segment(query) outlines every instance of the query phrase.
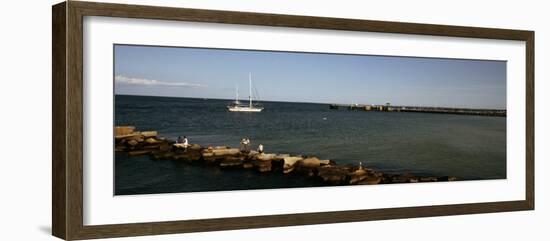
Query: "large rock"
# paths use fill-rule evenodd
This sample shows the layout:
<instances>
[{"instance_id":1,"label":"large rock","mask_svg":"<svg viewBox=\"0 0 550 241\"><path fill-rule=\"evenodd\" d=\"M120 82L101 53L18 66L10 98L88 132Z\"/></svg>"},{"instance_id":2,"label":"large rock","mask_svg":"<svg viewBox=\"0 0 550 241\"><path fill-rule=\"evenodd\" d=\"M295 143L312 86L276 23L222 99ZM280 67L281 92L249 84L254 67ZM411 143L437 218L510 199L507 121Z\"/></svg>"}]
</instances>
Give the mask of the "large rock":
<instances>
[{"instance_id":1,"label":"large rock","mask_svg":"<svg viewBox=\"0 0 550 241\"><path fill-rule=\"evenodd\" d=\"M418 182L418 178L410 174L406 173L407 174L395 175L391 178L391 182L394 183L414 183Z\"/></svg>"},{"instance_id":2,"label":"large rock","mask_svg":"<svg viewBox=\"0 0 550 241\"><path fill-rule=\"evenodd\" d=\"M155 144L149 144L145 145L142 147L143 149L154 150L159 149L160 147L159 143Z\"/></svg>"},{"instance_id":3,"label":"large rock","mask_svg":"<svg viewBox=\"0 0 550 241\"><path fill-rule=\"evenodd\" d=\"M301 157L292 157L288 156L290 157L285 157L283 158L284 162L283 167L283 172L286 173L290 173L294 168L295 164L304 159Z\"/></svg>"},{"instance_id":4,"label":"large rock","mask_svg":"<svg viewBox=\"0 0 550 241\"><path fill-rule=\"evenodd\" d=\"M203 156L204 161L208 162L212 162L216 160L216 156L214 156L214 153L210 150L204 150L201 152L202 158Z\"/></svg>"},{"instance_id":5,"label":"large rock","mask_svg":"<svg viewBox=\"0 0 550 241\"><path fill-rule=\"evenodd\" d=\"M258 161L257 166L257 170L260 172L270 172L272 169L272 162L270 161Z\"/></svg>"},{"instance_id":6,"label":"large rock","mask_svg":"<svg viewBox=\"0 0 550 241\"><path fill-rule=\"evenodd\" d=\"M368 177L358 182L357 184L362 185L369 185L380 184L382 182L382 178L378 176L368 176Z\"/></svg>"},{"instance_id":7,"label":"large rock","mask_svg":"<svg viewBox=\"0 0 550 241\"><path fill-rule=\"evenodd\" d=\"M262 153L255 156L252 162L255 167L256 167L258 171L263 172L268 172L272 170L272 163L278 160L276 155L274 154L266 154Z\"/></svg>"},{"instance_id":8,"label":"large rock","mask_svg":"<svg viewBox=\"0 0 550 241\"><path fill-rule=\"evenodd\" d=\"M159 141L154 138L148 137L150 138L145 139L145 141L146 143L151 145L160 143L162 141Z\"/></svg>"},{"instance_id":9,"label":"large rock","mask_svg":"<svg viewBox=\"0 0 550 241\"><path fill-rule=\"evenodd\" d=\"M319 160L320 165L327 165L331 164L331 161L329 160Z\"/></svg>"},{"instance_id":10,"label":"large rock","mask_svg":"<svg viewBox=\"0 0 550 241\"><path fill-rule=\"evenodd\" d=\"M123 136L116 136L115 139L120 140L122 142L127 142L133 140L134 140L138 142L143 142L144 140L143 136L141 134L137 133L132 133L134 134L131 134Z\"/></svg>"},{"instance_id":11,"label":"large rock","mask_svg":"<svg viewBox=\"0 0 550 241\"><path fill-rule=\"evenodd\" d=\"M145 138L148 138L155 137L159 134L158 133L157 131L143 131L139 133Z\"/></svg>"},{"instance_id":12,"label":"large rock","mask_svg":"<svg viewBox=\"0 0 550 241\"><path fill-rule=\"evenodd\" d=\"M170 143L166 142L162 142L159 144L159 148L158 149L163 152L166 152L171 150L172 146Z\"/></svg>"},{"instance_id":13,"label":"large rock","mask_svg":"<svg viewBox=\"0 0 550 241\"><path fill-rule=\"evenodd\" d=\"M134 147L137 146L138 142L137 140L130 140L126 142L130 147Z\"/></svg>"},{"instance_id":14,"label":"large rock","mask_svg":"<svg viewBox=\"0 0 550 241\"><path fill-rule=\"evenodd\" d=\"M186 150L188 151L179 152L175 153L173 157L171 158L174 160L179 160L188 162L192 162L199 161L201 158L202 157L200 152L198 151Z\"/></svg>"},{"instance_id":15,"label":"large rock","mask_svg":"<svg viewBox=\"0 0 550 241\"><path fill-rule=\"evenodd\" d=\"M241 157L228 157L221 160L219 165L223 168L231 168L242 167L244 159Z\"/></svg>"},{"instance_id":16,"label":"large rock","mask_svg":"<svg viewBox=\"0 0 550 241\"><path fill-rule=\"evenodd\" d=\"M240 150L236 148L232 148L228 149L216 149L212 150L213 155L218 157L227 156L233 156L241 154Z\"/></svg>"},{"instance_id":17,"label":"large rock","mask_svg":"<svg viewBox=\"0 0 550 241\"><path fill-rule=\"evenodd\" d=\"M343 167L333 166L325 166L318 168L318 175L325 183L333 185L337 185L346 184L346 180L348 175L348 169Z\"/></svg>"},{"instance_id":18,"label":"large rock","mask_svg":"<svg viewBox=\"0 0 550 241\"><path fill-rule=\"evenodd\" d=\"M281 160L282 160L286 157L290 157L290 154L276 154L276 159Z\"/></svg>"},{"instance_id":19,"label":"large rock","mask_svg":"<svg viewBox=\"0 0 550 241\"><path fill-rule=\"evenodd\" d=\"M317 176L318 172L318 168L324 164L321 163L327 163L330 161L322 161L315 157L309 157L302 160L298 161L294 164L292 172L296 172L306 176L308 177L312 177Z\"/></svg>"},{"instance_id":20,"label":"large rock","mask_svg":"<svg viewBox=\"0 0 550 241\"><path fill-rule=\"evenodd\" d=\"M274 160L277 159L277 155L275 154L269 154L261 153L263 154L259 154L255 156L256 159L260 161L269 161L269 162Z\"/></svg>"},{"instance_id":21,"label":"large rock","mask_svg":"<svg viewBox=\"0 0 550 241\"><path fill-rule=\"evenodd\" d=\"M321 164L320 160L318 158L314 157L308 157L310 158L306 158L297 162L296 164L303 167L311 168L315 168L320 166Z\"/></svg>"},{"instance_id":22,"label":"large rock","mask_svg":"<svg viewBox=\"0 0 550 241\"><path fill-rule=\"evenodd\" d=\"M204 160L208 163L211 163L221 161L233 157L237 157L242 159L246 156L242 154L239 150L235 148L227 149L201 149L199 148L200 151ZM198 148L199 147L192 147L194 148Z\"/></svg>"},{"instance_id":23,"label":"large rock","mask_svg":"<svg viewBox=\"0 0 550 241\"><path fill-rule=\"evenodd\" d=\"M128 135L134 132L135 131L135 127L133 126L116 126L115 129L115 136L121 136Z\"/></svg>"},{"instance_id":24,"label":"large rock","mask_svg":"<svg viewBox=\"0 0 550 241\"><path fill-rule=\"evenodd\" d=\"M349 174L349 184L357 184L362 181L368 178L368 173L365 169L361 168L359 168L359 169Z\"/></svg>"},{"instance_id":25,"label":"large rock","mask_svg":"<svg viewBox=\"0 0 550 241\"><path fill-rule=\"evenodd\" d=\"M188 148L189 150L198 151L199 151L203 148L198 144L190 144Z\"/></svg>"}]
</instances>

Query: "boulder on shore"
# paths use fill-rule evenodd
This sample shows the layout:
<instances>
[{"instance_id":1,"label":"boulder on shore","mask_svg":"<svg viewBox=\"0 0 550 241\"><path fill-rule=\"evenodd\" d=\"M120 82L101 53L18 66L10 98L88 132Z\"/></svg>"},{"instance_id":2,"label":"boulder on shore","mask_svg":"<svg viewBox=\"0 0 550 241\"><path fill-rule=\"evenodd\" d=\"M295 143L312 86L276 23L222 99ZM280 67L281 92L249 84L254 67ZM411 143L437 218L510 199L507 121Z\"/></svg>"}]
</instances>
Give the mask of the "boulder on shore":
<instances>
[{"instance_id":1,"label":"boulder on shore","mask_svg":"<svg viewBox=\"0 0 550 241\"><path fill-rule=\"evenodd\" d=\"M129 146L134 147L138 144L138 141L136 140L130 140L126 142Z\"/></svg>"},{"instance_id":2,"label":"boulder on shore","mask_svg":"<svg viewBox=\"0 0 550 241\"><path fill-rule=\"evenodd\" d=\"M260 161L268 162L269 160L269 162L274 160L278 157L277 156L276 154L268 154L263 153L256 155L255 158Z\"/></svg>"},{"instance_id":3,"label":"boulder on shore","mask_svg":"<svg viewBox=\"0 0 550 241\"><path fill-rule=\"evenodd\" d=\"M191 147L193 148L197 148L198 150L201 154L204 160L208 163L216 162L221 161L228 158L237 157L244 160L246 156L241 153L238 148L222 149L204 149L197 147Z\"/></svg>"},{"instance_id":4,"label":"boulder on shore","mask_svg":"<svg viewBox=\"0 0 550 241\"><path fill-rule=\"evenodd\" d=\"M121 136L128 135L134 132L135 130L135 126L116 126L115 129L115 136Z\"/></svg>"},{"instance_id":5,"label":"boulder on shore","mask_svg":"<svg viewBox=\"0 0 550 241\"><path fill-rule=\"evenodd\" d=\"M368 177L362 180L357 183L359 185L369 185L380 184L382 182L382 178L378 176L368 176Z\"/></svg>"},{"instance_id":6,"label":"boulder on shore","mask_svg":"<svg viewBox=\"0 0 550 241\"><path fill-rule=\"evenodd\" d=\"M268 172L272 170L272 163L276 161L277 161L276 156L275 154L265 154L261 153L263 154L256 155L252 161L252 164L256 167L259 172Z\"/></svg>"},{"instance_id":7,"label":"boulder on shore","mask_svg":"<svg viewBox=\"0 0 550 241\"><path fill-rule=\"evenodd\" d=\"M355 171L350 173L349 176L349 184L357 184L362 181L368 178L368 173L365 169L361 168L360 168Z\"/></svg>"},{"instance_id":8,"label":"boulder on shore","mask_svg":"<svg viewBox=\"0 0 550 241\"><path fill-rule=\"evenodd\" d=\"M141 142L144 140L142 135L139 133L131 133L131 134L116 136L115 135L115 140L122 142L126 142L131 140L135 140Z\"/></svg>"},{"instance_id":9,"label":"boulder on shore","mask_svg":"<svg viewBox=\"0 0 550 241\"><path fill-rule=\"evenodd\" d=\"M301 157L292 157L288 156L290 157L284 157L283 160L284 160L283 167L283 172L286 173L290 173L294 168L295 164L304 159Z\"/></svg>"},{"instance_id":10,"label":"boulder on shore","mask_svg":"<svg viewBox=\"0 0 550 241\"><path fill-rule=\"evenodd\" d=\"M327 165L331 164L331 161L329 160L319 160L320 165Z\"/></svg>"},{"instance_id":11,"label":"boulder on shore","mask_svg":"<svg viewBox=\"0 0 550 241\"><path fill-rule=\"evenodd\" d=\"M223 168L237 167L241 167L243 164L244 159L240 157L228 157L221 160L219 165Z\"/></svg>"},{"instance_id":12,"label":"boulder on shore","mask_svg":"<svg viewBox=\"0 0 550 241\"><path fill-rule=\"evenodd\" d=\"M216 156L215 158L214 153L208 150L204 150L201 152L202 158L203 156L204 161L208 162L212 162L216 160Z\"/></svg>"},{"instance_id":13,"label":"boulder on shore","mask_svg":"<svg viewBox=\"0 0 550 241\"><path fill-rule=\"evenodd\" d=\"M223 156L231 156L238 155L241 153L239 149L235 148L232 148L228 149L216 149L212 150L213 155L216 156L220 157Z\"/></svg>"},{"instance_id":14,"label":"boulder on shore","mask_svg":"<svg viewBox=\"0 0 550 241\"><path fill-rule=\"evenodd\" d=\"M164 141L160 143L159 146L159 150L163 152L165 152L170 151L172 147L171 147L170 143Z\"/></svg>"},{"instance_id":15,"label":"boulder on shore","mask_svg":"<svg viewBox=\"0 0 550 241\"><path fill-rule=\"evenodd\" d=\"M260 172L270 172L272 169L272 162L270 161L263 161L258 165L257 166L257 170Z\"/></svg>"},{"instance_id":16,"label":"boulder on shore","mask_svg":"<svg viewBox=\"0 0 550 241\"><path fill-rule=\"evenodd\" d=\"M418 178L410 174L406 173L406 174L399 175L395 175L391 177L391 183L413 183L418 182Z\"/></svg>"},{"instance_id":17,"label":"boulder on shore","mask_svg":"<svg viewBox=\"0 0 550 241\"><path fill-rule=\"evenodd\" d=\"M202 148L203 147L198 144L191 144L188 146L188 150L199 151L202 149Z\"/></svg>"},{"instance_id":18,"label":"boulder on shore","mask_svg":"<svg viewBox=\"0 0 550 241\"><path fill-rule=\"evenodd\" d=\"M338 185L345 184L348 174L348 169L343 167L333 166L324 166L319 168L318 169L318 176L326 183L333 185Z\"/></svg>"},{"instance_id":19,"label":"boulder on shore","mask_svg":"<svg viewBox=\"0 0 550 241\"><path fill-rule=\"evenodd\" d=\"M306 158L297 162L297 165L302 166L300 167L315 168L321 166L321 160L320 160L316 157L308 157L310 158Z\"/></svg>"},{"instance_id":20,"label":"boulder on shore","mask_svg":"<svg viewBox=\"0 0 550 241\"><path fill-rule=\"evenodd\" d=\"M199 161L201 158L202 157L200 152L187 149L189 150L181 152L176 152L171 158L171 159L176 160L180 160L188 162L192 162Z\"/></svg>"},{"instance_id":21,"label":"boulder on shore","mask_svg":"<svg viewBox=\"0 0 550 241\"><path fill-rule=\"evenodd\" d=\"M146 143L151 145L156 144L162 142L157 140L154 138L150 137L146 139L145 140Z\"/></svg>"},{"instance_id":22,"label":"boulder on shore","mask_svg":"<svg viewBox=\"0 0 550 241\"><path fill-rule=\"evenodd\" d=\"M157 131L143 131L139 133L145 138L148 138L155 137L159 134L158 133Z\"/></svg>"}]
</instances>

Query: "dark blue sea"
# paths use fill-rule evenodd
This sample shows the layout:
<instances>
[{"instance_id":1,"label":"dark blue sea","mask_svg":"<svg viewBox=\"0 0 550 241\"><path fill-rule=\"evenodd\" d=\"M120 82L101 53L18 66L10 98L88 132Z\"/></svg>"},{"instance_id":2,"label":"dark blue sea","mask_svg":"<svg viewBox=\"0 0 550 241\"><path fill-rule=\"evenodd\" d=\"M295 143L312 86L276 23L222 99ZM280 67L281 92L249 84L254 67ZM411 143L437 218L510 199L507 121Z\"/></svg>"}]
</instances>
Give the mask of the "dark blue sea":
<instances>
[{"instance_id":1,"label":"dark blue sea","mask_svg":"<svg viewBox=\"0 0 550 241\"><path fill-rule=\"evenodd\" d=\"M254 147L261 143L267 153L286 153L296 155L309 155L342 163L362 164L367 167L387 172L411 173L416 175L455 176L462 180L501 179L506 178L506 117L497 117L420 113L390 112L373 112L342 110L331 110L327 104L275 102L262 102L265 109L259 113L236 113L227 111L226 106L231 100L217 100L186 98L133 96L115 95L115 125L134 125L140 130L157 130L161 136L174 140L179 136L187 136L190 142L206 146L224 145L238 147L241 139L248 136ZM116 153L115 158L115 195L185 192L300 187L319 186L318 182L305 178L295 177L289 178L277 173L260 174L252 170L220 170L216 167L193 166L174 161L153 161L146 156L130 157Z\"/></svg>"}]
</instances>

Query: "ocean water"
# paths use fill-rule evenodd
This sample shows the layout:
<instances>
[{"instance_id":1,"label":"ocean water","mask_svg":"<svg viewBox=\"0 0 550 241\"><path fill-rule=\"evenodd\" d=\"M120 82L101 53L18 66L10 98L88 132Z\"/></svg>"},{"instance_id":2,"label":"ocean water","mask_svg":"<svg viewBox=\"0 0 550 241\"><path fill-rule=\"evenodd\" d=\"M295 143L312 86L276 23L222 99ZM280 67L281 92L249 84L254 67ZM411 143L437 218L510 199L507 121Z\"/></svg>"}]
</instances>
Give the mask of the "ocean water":
<instances>
[{"instance_id":1,"label":"ocean water","mask_svg":"<svg viewBox=\"0 0 550 241\"><path fill-rule=\"evenodd\" d=\"M339 163L357 164L361 161L364 166L387 172L411 173L416 175L455 176L462 180L506 179L506 118L496 117L420 113L388 112L373 112L342 110L332 110L325 104L274 102L263 102L264 110L260 113L236 113L226 111L226 105L231 101L186 98L127 96L116 95L115 100L115 125L134 125L140 130L157 130L161 136L175 140L179 136L187 136L190 142L206 146L224 145L238 147L241 139L247 137L251 140L253 148L262 143L266 152L316 156L322 159L329 159ZM216 167L191 166L174 161L152 161L147 156L133 157L117 154L115 158L115 195L157 193L233 190L319 186L318 182L298 177L289 178L277 173L261 174L246 170L220 170Z\"/></svg>"}]
</instances>

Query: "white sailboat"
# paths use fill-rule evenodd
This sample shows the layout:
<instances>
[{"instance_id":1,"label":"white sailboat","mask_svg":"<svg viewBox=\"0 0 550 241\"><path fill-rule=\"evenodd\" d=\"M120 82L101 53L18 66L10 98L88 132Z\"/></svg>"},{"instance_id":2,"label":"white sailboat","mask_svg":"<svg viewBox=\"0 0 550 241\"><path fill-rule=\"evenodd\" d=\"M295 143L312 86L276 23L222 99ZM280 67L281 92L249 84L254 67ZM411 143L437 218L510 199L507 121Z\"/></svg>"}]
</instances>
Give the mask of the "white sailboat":
<instances>
[{"instance_id":1,"label":"white sailboat","mask_svg":"<svg viewBox=\"0 0 550 241\"><path fill-rule=\"evenodd\" d=\"M248 105L244 104L240 104L238 94L238 85L237 88L236 99L235 103L227 106L228 110L231 112L260 112L264 109L261 106L253 104L252 97L252 75L253 74L249 73L249 101Z\"/></svg>"}]
</instances>

